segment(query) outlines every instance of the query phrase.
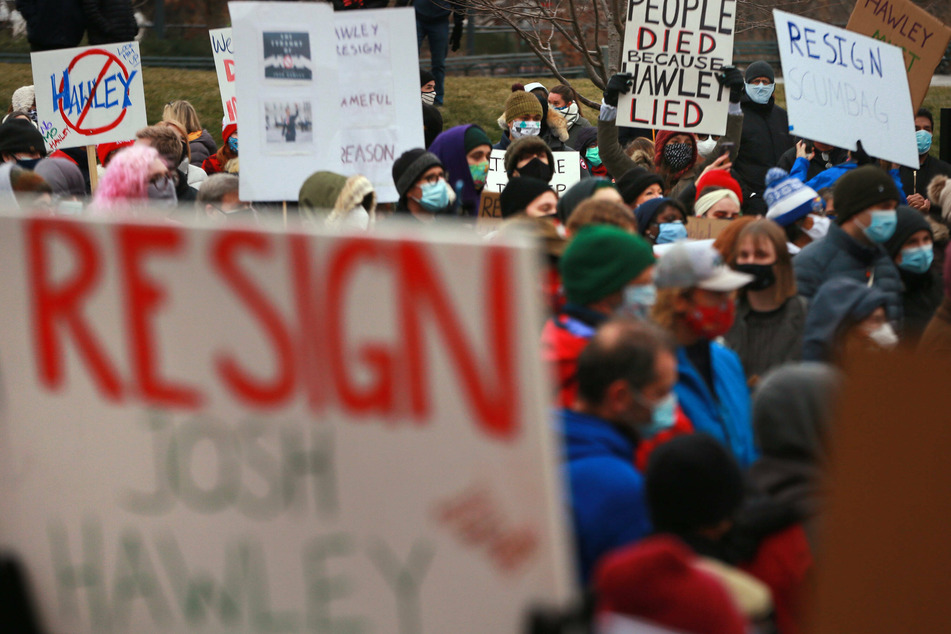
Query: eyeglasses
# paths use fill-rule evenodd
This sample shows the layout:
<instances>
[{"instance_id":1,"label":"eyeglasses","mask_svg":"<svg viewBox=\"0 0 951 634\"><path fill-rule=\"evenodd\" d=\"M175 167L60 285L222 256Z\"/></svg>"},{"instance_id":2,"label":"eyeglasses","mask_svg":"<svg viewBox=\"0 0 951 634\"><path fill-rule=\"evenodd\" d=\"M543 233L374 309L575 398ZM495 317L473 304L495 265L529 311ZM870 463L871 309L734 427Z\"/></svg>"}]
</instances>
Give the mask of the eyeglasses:
<instances>
[{"instance_id":1,"label":"eyeglasses","mask_svg":"<svg viewBox=\"0 0 951 634\"><path fill-rule=\"evenodd\" d=\"M709 138L711 138L715 141L718 141L721 137L721 135L696 134L698 141L705 141Z\"/></svg>"},{"instance_id":2,"label":"eyeglasses","mask_svg":"<svg viewBox=\"0 0 951 634\"><path fill-rule=\"evenodd\" d=\"M445 180L445 172L441 172L420 178L418 182L425 182L432 185L437 183L441 180Z\"/></svg>"},{"instance_id":3,"label":"eyeglasses","mask_svg":"<svg viewBox=\"0 0 951 634\"><path fill-rule=\"evenodd\" d=\"M161 172L152 175L149 180L150 184L160 184L164 181L174 181L173 176L168 172Z\"/></svg>"}]
</instances>

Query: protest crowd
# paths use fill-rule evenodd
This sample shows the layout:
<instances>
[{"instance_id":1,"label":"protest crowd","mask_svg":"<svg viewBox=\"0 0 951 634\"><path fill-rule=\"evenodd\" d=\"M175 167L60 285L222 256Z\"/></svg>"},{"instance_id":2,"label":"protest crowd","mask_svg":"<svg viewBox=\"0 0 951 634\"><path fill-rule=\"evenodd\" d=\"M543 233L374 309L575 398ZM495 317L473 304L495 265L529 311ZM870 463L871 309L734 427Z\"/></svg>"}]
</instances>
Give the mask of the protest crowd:
<instances>
[{"instance_id":1,"label":"protest crowd","mask_svg":"<svg viewBox=\"0 0 951 634\"><path fill-rule=\"evenodd\" d=\"M572 87L552 82L514 85L497 99L501 134L470 124L441 129L445 68L419 72L425 145L401 153L391 164L397 202L383 205L367 177L318 170L301 183L297 202L242 200L238 124L223 124L219 147L184 94L170 95L161 119L121 142L99 144L93 169L83 147L48 151L37 125L34 87L25 85L9 96L8 113L0 126L0 197L5 208L33 214L248 227L282 220L299 227L330 227L343 232L371 232L392 222L412 223L422 233L445 225L479 233L488 245L513 233L535 236L543 259L538 287L548 314L538 329L537 349L551 378L552 425L558 434L579 588L591 592L588 610L651 625L651 632L802 632L803 607L822 548L818 535L836 400L849 359L905 346L929 354L951 353L951 165L936 158L932 145L936 117L923 107L913 114L920 163L917 170L869 156L860 141L850 150L792 135L786 113L772 94L782 70L760 60L744 68L724 67L715 76L730 104L724 135L618 126L618 101L633 88L629 73L610 76L599 110L586 110ZM430 45L449 46L448 24L462 19L448 13L423 17ZM563 189L556 186L555 162L567 156L578 166L578 180ZM498 168L505 183L497 193L488 189L492 150L505 152ZM289 108L278 125L284 138L309 124ZM535 631L556 632L558 618L550 615Z\"/></svg>"}]
</instances>

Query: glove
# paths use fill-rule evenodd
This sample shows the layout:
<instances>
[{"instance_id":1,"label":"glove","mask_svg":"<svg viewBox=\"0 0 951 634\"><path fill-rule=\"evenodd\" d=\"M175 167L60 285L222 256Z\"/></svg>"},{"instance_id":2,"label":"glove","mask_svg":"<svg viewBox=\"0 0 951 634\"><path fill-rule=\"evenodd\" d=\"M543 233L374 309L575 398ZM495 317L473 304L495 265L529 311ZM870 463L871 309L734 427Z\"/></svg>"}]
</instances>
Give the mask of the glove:
<instances>
[{"instance_id":1,"label":"glove","mask_svg":"<svg viewBox=\"0 0 951 634\"><path fill-rule=\"evenodd\" d=\"M856 144L857 148L855 151L851 152L852 159L860 166L872 163L876 160L868 154L863 147L861 140L858 140Z\"/></svg>"},{"instance_id":2,"label":"glove","mask_svg":"<svg viewBox=\"0 0 951 634\"><path fill-rule=\"evenodd\" d=\"M730 103L739 103L742 95L745 89L745 83L742 72L735 67L724 67L721 73L717 73L716 78L719 83L730 90L729 99Z\"/></svg>"},{"instance_id":3,"label":"glove","mask_svg":"<svg viewBox=\"0 0 951 634\"><path fill-rule=\"evenodd\" d=\"M450 40L451 46L451 50L454 52L460 48L463 31L464 16L457 15L455 19L453 29Z\"/></svg>"},{"instance_id":4,"label":"glove","mask_svg":"<svg viewBox=\"0 0 951 634\"><path fill-rule=\"evenodd\" d=\"M609 80L603 94L604 102L613 107L617 107L619 95L629 92L632 86L632 75L629 73L619 73L612 76Z\"/></svg>"}]
</instances>

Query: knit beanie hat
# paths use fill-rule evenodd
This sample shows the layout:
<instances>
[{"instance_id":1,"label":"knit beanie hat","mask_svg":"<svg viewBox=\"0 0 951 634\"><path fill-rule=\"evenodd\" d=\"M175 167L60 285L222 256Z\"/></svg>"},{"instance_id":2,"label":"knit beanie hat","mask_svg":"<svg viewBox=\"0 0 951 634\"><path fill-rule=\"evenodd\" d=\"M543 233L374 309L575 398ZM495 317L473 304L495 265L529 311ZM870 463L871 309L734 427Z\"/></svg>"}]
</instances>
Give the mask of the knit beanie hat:
<instances>
[{"instance_id":1,"label":"knit beanie hat","mask_svg":"<svg viewBox=\"0 0 951 634\"><path fill-rule=\"evenodd\" d=\"M466 129L464 137L464 147L466 154L467 154L477 147L483 145L487 145L491 146L492 144L485 131L477 125L473 125Z\"/></svg>"},{"instance_id":2,"label":"knit beanie hat","mask_svg":"<svg viewBox=\"0 0 951 634\"><path fill-rule=\"evenodd\" d=\"M749 65L745 73L745 82L748 83L758 77L767 77L771 82L775 82L775 75L772 66L767 62L760 60Z\"/></svg>"},{"instance_id":3,"label":"knit beanie hat","mask_svg":"<svg viewBox=\"0 0 951 634\"><path fill-rule=\"evenodd\" d=\"M129 140L129 141L102 143L96 146L96 153L100 165L106 166L111 154L123 148L128 147L134 144L135 140Z\"/></svg>"},{"instance_id":4,"label":"knit beanie hat","mask_svg":"<svg viewBox=\"0 0 951 634\"><path fill-rule=\"evenodd\" d=\"M898 190L890 174L875 165L863 165L847 172L836 181L833 192L833 201L837 224L841 225L850 218L872 206L887 201L899 202L900 198Z\"/></svg>"},{"instance_id":5,"label":"knit beanie hat","mask_svg":"<svg viewBox=\"0 0 951 634\"><path fill-rule=\"evenodd\" d=\"M764 198L768 206L766 217L784 227L791 225L808 214L818 212L823 209L822 200L815 191L797 178L791 176L784 170L774 166L768 170L765 181L767 186L764 194Z\"/></svg>"},{"instance_id":6,"label":"knit beanie hat","mask_svg":"<svg viewBox=\"0 0 951 634\"><path fill-rule=\"evenodd\" d=\"M517 177L509 180L500 195L500 205L502 217L507 218L519 212L523 212L530 203L547 191L554 191L546 182L537 179L526 177Z\"/></svg>"},{"instance_id":7,"label":"knit beanie hat","mask_svg":"<svg viewBox=\"0 0 951 634\"><path fill-rule=\"evenodd\" d=\"M506 100L505 104L503 117L507 128L515 118L525 115L534 115L543 116L544 113L541 104L534 94L520 89L511 93Z\"/></svg>"},{"instance_id":8,"label":"knit beanie hat","mask_svg":"<svg viewBox=\"0 0 951 634\"><path fill-rule=\"evenodd\" d=\"M38 153L43 156L47 155L43 137L38 130L31 122L21 119L11 119L0 125L0 153L10 154L21 153Z\"/></svg>"},{"instance_id":9,"label":"knit beanie hat","mask_svg":"<svg viewBox=\"0 0 951 634\"><path fill-rule=\"evenodd\" d=\"M717 187L731 190L737 197L742 206L743 198L742 188L736 179L731 174L729 170L717 169L710 169L699 177L695 184L696 191L695 200L697 200L701 197L703 190L709 187Z\"/></svg>"},{"instance_id":10,"label":"knit beanie hat","mask_svg":"<svg viewBox=\"0 0 951 634\"><path fill-rule=\"evenodd\" d=\"M697 634L741 634L748 631L748 626L725 587L714 575L697 565L698 558L682 541L670 535L656 535L644 539L632 546L614 551L603 559L594 574L595 595L598 600L597 611L601 618L609 618L618 615L646 621L649 626L671 628L678 632ZM657 631L646 627L643 631ZM641 631L632 627L631 632Z\"/></svg>"},{"instance_id":11,"label":"knit beanie hat","mask_svg":"<svg viewBox=\"0 0 951 634\"><path fill-rule=\"evenodd\" d=\"M646 269L654 264L655 260L651 246L641 237L610 225L589 225L578 232L567 248L559 264L567 300L578 305L590 304L622 289Z\"/></svg>"},{"instance_id":12,"label":"knit beanie hat","mask_svg":"<svg viewBox=\"0 0 951 634\"><path fill-rule=\"evenodd\" d=\"M518 162L525 154L536 153L543 151L547 154L548 160L548 164L554 171L555 163L553 153L545 142L539 136L530 136L520 138L509 144L504 156L503 163L506 173L511 177L512 173L516 168Z\"/></svg>"},{"instance_id":13,"label":"knit beanie hat","mask_svg":"<svg viewBox=\"0 0 951 634\"><path fill-rule=\"evenodd\" d=\"M11 100L12 110L17 111L29 111L34 108L35 102L35 89L34 85L29 85L18 88L13 94Z\"/></svg>"},{"instance_id":14,"label":"knit beanie hat","mask_svg":"<svg viewBox=\"0 0 951 634\"><path fill-rule=\"evenodd\" d=\"M716 440L702 432L676 437L658 447L651 453L646 474L646 495L648 507L655 530L683 534L691 533L699 529L714 526L726 519L731 519L740 507L744 494L743 476L739 466L733 456Z\"/></svg>"},{"instance_id":15,"label":"knit beanie hat","mask_svg":"<svg viewBox=\"0 0 951 634\"><path fill-rule=\"evenodd\" d=\"M443 165L437 156L421 148L416 148L404 152L394 163L392 170L392 175L395 186L400 197L400 203L404 202L406 194L426 171L433 167Z\"/></svg>"},{"instance_id":16,"label":"knit beanie hat","mask_svg":"<svg viewBox=\"0 0 951 634\"><path fill-rule=\"evenodd\" d=\"M557 215L562 224L566 224L572 213L578 205L594 195L597 190L608 187L614 188L614 184L609 180L601 178L587 178L581 180L570 187L559 197L557 208Z\"/></svg>"},{"instance_id":17,"label":"knit beanie hat","mask_svg":"<svg viewBox=\"0 0 951 634\"><path fill-rule=\"evenodd\" d=\"M637 222L638 234L643 235L659 213L671 202L671 199L666 197L656 197L646 201L637 207L634 211Z\"/></svg>"},{"instance_id":18,"label":"knit beanie hat","mask_svg":"<svg viewBox=\"0 0 951 634\"><path fill-rule=\"evenodd\" d=\"M694 212L697 217L704 217L711 208L723 199L728 198L734 202L739 210L740 205L740 201L734 192L728 189L717 189L709 191L698 199L695 203L694 208Z\"/></svg>"},{"instance_id":19,"label":"knit beanie hat","mask_svg":"<svg viewBox=\"0 0 951 634\"><path fill-rule=\"evenodd\" d=\"M618 189L627 205L632 205L641 194L654 183L663 188L664 184L663 178L659 175L640 167L634 167L623 174L617 182Z\"/></svg>"},{"instance_id":20,"label":"knit beanie hat","mask_svg":"<svg viewBox=\"0 0 951 634\"><path fill-rule=\"evenodd\" d=\"M931 227L923 213L911 207L902 205L897 208L897 223L895 231L892 237L882 245L893 260L898 255L906 241L915 233L922 230L927 230L929 234L934 240L934 235Z\"/></svg>"}]
</instances>

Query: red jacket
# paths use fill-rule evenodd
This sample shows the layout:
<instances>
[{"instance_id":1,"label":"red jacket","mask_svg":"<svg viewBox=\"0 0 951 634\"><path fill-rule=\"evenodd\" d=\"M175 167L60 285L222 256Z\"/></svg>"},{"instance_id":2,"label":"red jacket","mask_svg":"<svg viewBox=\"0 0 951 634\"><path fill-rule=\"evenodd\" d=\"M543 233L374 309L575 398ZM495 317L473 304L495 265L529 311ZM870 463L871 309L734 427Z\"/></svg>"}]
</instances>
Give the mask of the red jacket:
<instances>
[{"instance_id":1,"label":"red jacket","mask_svg":"<svg viewBox=\"0 0 951 634\"><path fill-rule=\"evenodd\" d=\"M796 634L800 632L801 608L807 589L814 562L805 532L801 524L795 524L766 538L762 541L754 559L739 567L767 585L772 592L778 630L784 634Z\"/></svg>"}]
</instances>

